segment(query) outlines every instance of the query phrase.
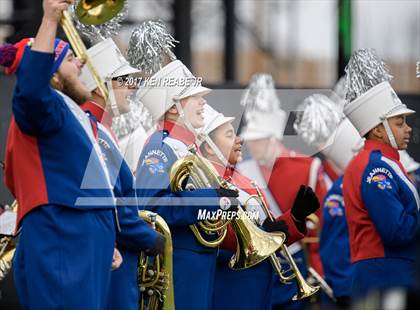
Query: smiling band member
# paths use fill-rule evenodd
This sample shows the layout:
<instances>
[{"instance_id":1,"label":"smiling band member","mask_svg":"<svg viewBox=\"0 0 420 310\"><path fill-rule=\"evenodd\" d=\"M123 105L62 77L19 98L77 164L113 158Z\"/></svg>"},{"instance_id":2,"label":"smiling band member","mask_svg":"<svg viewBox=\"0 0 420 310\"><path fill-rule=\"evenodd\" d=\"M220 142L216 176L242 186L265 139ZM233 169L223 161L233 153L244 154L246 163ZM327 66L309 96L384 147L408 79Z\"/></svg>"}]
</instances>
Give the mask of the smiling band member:
<instances>
[{"instance_id":1,"label":"smiling band member","mask_svg":"<svg viewBox=\"0 0 420 310\"><path fill-rule=\"evenodd\" d=\"M415 240L418 224L418 209L420 205L418 194L399 160L398 150L406 150L412 129L406 124L406 116L415 112L404 105L393 90L389 82L392 78L375 52L370 49L361 49L353 54L346 69L348 86L346 98L348 102L344 108L344 112L363 138L366 138L365 146L351 162L345 171L343 185L344 199L349 230L351 258L354 266L352 292L355 297L372 289L409 288L415 283Z\"/></svg>"},{"instance_id":2,"label":"smiling band member","mask_svg":"<svg viewBox=\"0 0 420 310\"><path fill-rule=\"evenodd\" d=\"M129 111L127 98L133 91L132 86L116 81L121 77L131 74L139 73L139 70L134 68L129 65L112 39L107 39L90 48L87 52L98 73L108 86L110 99L105 100L95 82L93 77L87 67L83 67L81 79L91 92L93 98L82 105L82 109L88 113L94 122L98 121L97 132L97 137L109 174L115 197L119 200L118 210L119 230L117 234L117 246L123 258L122 266L111 274L111 286L107 309L122 309L131 310L138 309L139 301L139 293L137 279L137 264L139 252L147 250L154 255L164 251L164 238L156 232L138 216L138 209L135 200L134 178L128 165L121 154L117 141L111 127L112 123L112 118ZM104 64L103 59L107 60Z\"/></svg>"},{"instance_id":3,"label":"smiling band member","mask_svg":"<svg viewBox=\"0 0 420 310\"><path fill-rule=\"evenodd\" d=\"M8 134L6 153L5 182L18 203L18 226L21 230L13 264L14 279L19 299L25 309L104 309L110 281L113 252L115 241L114 205L103 205L102 198L114 200L113 194L109 187L93 188L81 187L85 176L95 180L95 184L108 184L105 166L99 153L91 122L78 105L91 96L89 92L79 79L82 66L70 50L68 43L55 38L62 11L67 9L71 1L45 0L43 4L44 12L43 19L32 46L23 46L22 53L18 52L15 66L17 81L12 102L13 114ZM80 204L79 197L90 198L90 204ZM89 160L91 170L86 171Z\"/></svg>"},{"instance_id":4,"label":"smiling band member","mask_svg":"<svg viewBox=\"0 0 420 310\"><path fill-rule=\"evenodd\" d=\"M286 212L275 221L268 218L257 199L249 199L253 195L258 195L257 189L250 179L241 174L233 168L241 159L241 139L236 135L232 125L233 117L226 117L206 104L205 109L205 123L200 136L204 139L201 143L200 150L205 157L210 160L220 175L230 183L237 187L239 191L238 199L248 212L256 212L257 224L268 232L277 231L285 232L287 236L287 243L290 244L304 237L306 230L305 225L300 225L294 219L295 215L307 212L308 197L298 197L292 209ZM236 250L236 242L234 230L229 229L228 236L222 246L226 250L220 250L216 272L213 306L212 309L218 310L227 309L266 310L271 309L271 295L273 276L273 269L270 263L266 260L251 268L239 271L233 271L228 266L229 259ZM252 293L243 299L243 291ZM305 220L298 216L298 220ZM245 204L248 199L249 204Z\"/></svg>"},{"instance_id":5,"label":"smiling band member","mask_svg":"<svg viewBox=\"0 0 420 310\"><path fill-rule=\"evenodd\" d=\"M173 239L173 251L174 289L176 309L190 310L208 310L211 304L217 249L202 246L195 238L188 225L198 224L200 210L214 211L219 210L221 202L229 200L232 207L235 206L236 191L224 189L197 189L190 191L171 192L169 172L174 162L190 154L189 148L195 148L195 129L203 126L203 118L205 100L203 96L211 90L195 82L195 78L185 66L180 61L176 60L165 66L150 78L150 83L140 88L138 95L139 100L149 109L154 119L159 122L158 130L150 136L143 149L138 163L136 179L137 196L139 200L139 205L147 209L160 214L169 225ZM166 81L177 81L166 86ZM188 80L194 83L184 83Z\"/></svg>"}]
</instances>

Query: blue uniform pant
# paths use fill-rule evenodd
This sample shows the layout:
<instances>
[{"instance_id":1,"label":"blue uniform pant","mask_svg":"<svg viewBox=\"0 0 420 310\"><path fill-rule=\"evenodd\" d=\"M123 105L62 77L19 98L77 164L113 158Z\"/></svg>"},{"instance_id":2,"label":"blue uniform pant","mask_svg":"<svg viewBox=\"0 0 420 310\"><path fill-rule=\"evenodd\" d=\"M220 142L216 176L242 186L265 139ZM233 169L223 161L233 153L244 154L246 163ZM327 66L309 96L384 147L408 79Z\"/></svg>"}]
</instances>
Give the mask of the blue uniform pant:
<instances>
[{"instance_id":1,"label":"blue uniform pant","mask_svg":"<svg viewBox=\"0 0 420 310\"><path fill-rule=\"evenodd\" d=\"M262 262L254 267L238 271L231 270L228 266L228 258L218 262L216 269L215 285L214 289L213 310L237 309L244 310L271 310L272 283L273 279L272 275L273 271L272 267L268 261ZM230 252L229 257L233 255Z\"/></svg>"},{"instance_id":2,"label":"blue uniform pant","mask_svg":"<svg viewBox=\"0 0 420 310\"><path fill-rule=\"evenodd\" d=\"M306 309L308 303L308 299L304 299L300 301L293 301L292 299L296 294L298 290L297 285L295 280L292 280L291 284L282 284L279 279L276 273L273 273L274 281L273 287L272 302L273 306L277 307L274 309L278 309L297 310ZM308 277L307 276L307 269L306 264L304 258L304 253L302 250L292 255L295 261L304 278ZM283 272L291 267L286 263L281 263Z\"/></svg>"},{"instance_id":3,"label":"blue uniform pant","mask_svg":"<svg viewBox=\"0 0 420 310\"><path fill-rule=\"evenodd\" d=\"M118 248L123 258L123 262L120 267L112 272L111 279L111 288L109 296L108 310L118 310L122 309L127 310L138 310L139 296L139 290L137 282L137 270L138 254L122 248Z\"/></svg>"},{"instance_id":4,"label":"blue uniform pant","mask_svg":"<svg viewBox=\"0 0 420 310\"><path fill-rule=\"evenodd\" d=\"M394 288L399 288L412 289L415 284L415 263L409 260L396 258L375 258L358 261L354 263L352 283L352 296L356 298L362 297L371 291L372 289L383 290Z\"/></svg>"},{"instance_id":5,"label":"blue uniform pant","mask_svg":"<svg viewBox=\"0 0 420 310\"><path fill-rule=\"evenodd\" d=\"M174 282L175 308L181 310L207 310L211 309L211 304L213 291L214 277L216 261L216 251L202 252L197 252L192 250L184 249L174 248L173 254Z\"/></svg>"},{"instance_id":6,"label":"blue uniform pant","mask_svg":"<svg viewBox=\"0 0 420 310\"><path fill-rule=\"evenodd\" d=\"M33 310L66 309L104 309L107 301L110 280L112 259L115 240L115 231L113 215L111 210L90 210L82 211L71 208L53 205L47 205L36 208L26 215L22 222L22 227L13 264L15 286L21 303L24 308Z\"/></svg>"}]
</instances>

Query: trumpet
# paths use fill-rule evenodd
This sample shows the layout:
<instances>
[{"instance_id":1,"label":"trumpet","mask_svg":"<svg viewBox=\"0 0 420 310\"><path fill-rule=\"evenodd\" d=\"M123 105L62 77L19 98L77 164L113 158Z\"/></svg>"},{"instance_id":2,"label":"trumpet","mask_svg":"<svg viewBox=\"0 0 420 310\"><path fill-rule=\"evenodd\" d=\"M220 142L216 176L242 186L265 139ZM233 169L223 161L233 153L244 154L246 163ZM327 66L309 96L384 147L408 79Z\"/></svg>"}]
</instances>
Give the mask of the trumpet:
<instances>
[{"instance_id":1,"label":"trumpet","mask_svg":"<svg viewBox=\"0 0 420 310\"><path fill-rule=\"evenodd\" d=\"M103 23L111 19L121 11L124 5L124 0L80 0L76 9L76 15L82 23L98 25ZM89 57L85 46L73 23L71 16L68 11L63 11L62 17L60 23L77 57L88 66L97 85L101 92L102 96L106 99L109 97L108 90L105 85L105 82L97 72Z\"/></svg>"},{"instance_id":2,"label":"trumpet","mask_svg":"<svg viewBox=\"0 0 420 310\"><path fill-rule=\"evenodd\" d=\"M280 248L281 252L288 263L292 272L290 275L285 275L283 271L279 260L275 253L269 256L270 262L272 265L274 270L279 277L279 280L284 284L289 284L292 280L296 280L298 288L298 292L293 298L293 300L300 300L311 296L317 292L321 288L318 286L312 286L305 280L288 249L288 247L283 243ZM260 190L253 181L253 185L256 189L258 195L253 195L247 199L257 198L263 210L268 218L274 221L274 219L269 210L267 206Z\"/></svg>"},{"instance_id":3,"label":"trumpet","mask_svg":"<svg viewBox=\"0 0 420 310\"><path fill-rule=\"evenodd\" d=\"M144 252L140 253L138 264L138 284L140 292L140 301L139 310L175 310L173 283L173 268L172 261L173 251L171 234L168 226L164 220L158 214L144 210L140 210L139 215L143 220L152 225L153 229L157 230L163 234L166 240L164 253L153 258L149 256Z\"/></svg>"},{"instance_id":4,"label":"trumpet","mask_svg":"<svg viewBox=\"0 0 420 310\"><path fill-rule=\"evenodd\" d=\"M277 233L268 233L256 226L246 215L242 208L238 206L237 216L230 221L219 219L211 221L203 221L196 225L191 225L190 227L198 242L204 246L213 248L219 246L223 241L227 233L227 225L232 224L237 240L238 247L236 252L232 257L229 263L229 267L236 270L248 268L253 266L264 260L270 255L279 249L285 240L285 234L281 232ZM187 189L191 190L199 188L222 188L231 189L231 185L219 175L211 163L204 158L195 153L195 149L191 149L192 154L177 160L173 165L170 172L170 180L171 190L174 192Z\"/></svg>"}]
</instances>

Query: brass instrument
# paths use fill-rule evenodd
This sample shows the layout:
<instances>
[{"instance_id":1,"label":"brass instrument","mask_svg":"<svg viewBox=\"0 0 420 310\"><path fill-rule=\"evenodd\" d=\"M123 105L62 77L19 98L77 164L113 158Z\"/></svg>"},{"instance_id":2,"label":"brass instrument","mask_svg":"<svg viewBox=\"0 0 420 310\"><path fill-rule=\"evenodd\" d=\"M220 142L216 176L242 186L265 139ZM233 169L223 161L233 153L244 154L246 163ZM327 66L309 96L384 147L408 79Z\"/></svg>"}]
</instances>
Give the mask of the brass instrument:
<instances>
[{"instance_id":1,"label":"brass instrument","mask_svg":"<svg viewBox=\"0 0 420 310\"><path fill-rule=\"evenodd\" d=\"M80 1L76 9L76 14L82 23L98 25L103 23L111 19L121 11L124 5L124 0L80 0ZM109 95L104 81L97 72L88 56L86 48L73 23L71 16L67 11L63 11L63 15L60 22L63 29L76 55L82 62L86 64L91 72L94 79L104 98L107 99Z\"/></svg>"},{"instance_id":2,"label":"brass instrument","mask_svg":"<svg viewBox=\"0 0 420 310\"><path fill-rule=\"evenodd\" d=\"M217 247L222 243L227 233L227 225L231 223L235 231L238 245L236 253L232 257L229 263L230 268L238 270L251 267L266 259L271 254L278 250L285 240L285 233L267 233L256 226L246 215L242 208L238 205L238 210L236 215L230 222L222 219L201 221L198 225L189 225L199 243L208 247ZM191 190L201 188L224 188L228 189L232 186L219 175L211 163L201 156L194 154L195 150L190 150L193 154L177 160L173 165L170 171L170 180L171 190L174 192L182 190ZM210 238L211 240L206 239L203 234Z\"/></svg>"},{"instance_id":3,"label":"brass instrument","mask_svg":"<svg viewBox=\"0 0 420 310\"><path fill-rule=\"evenodd\" d=\"M279 277L280 281L284 284L289 284L292 280L296 280L298 288L298 293L293 298L293 300L300 300L311 296L317 292L321 288L318 286L312 286L305 280L288 249L287 245L282 243L281 250L284 257L287 261L290 266L290 270L293 272L289 275L285 275L283 271L279 260L275 253L271 254L269 258L273 268ZM274 221L274 219L269 210L261 193L261 192L254 182L253 183L254 187L256 188L257 194L250 197L248 200L252 198L257 198L261 205L264 211L268 218Z\"/></svg>"},{"instance_id":4,"label":"brass instrument","mask_svg":"<svg viewBox=\"0 0 420 310\"><path fill-rule=\"evenodd\" d=\"M153 257L148 256L143 251L140 255L138 263L138 282L140 293L139 310L175 310L173 283L173 272L172 259L173 253L171 233L168 226L161 216L149 211L141 210L139 215L143 220L152 225L153 228L164 235L166 241L164 254Z\"/></svg>"},{"instance_id":5,"label":"brass instrument","mask_svg":"<svg viewBox=\"0 0 420 310\"><path fill-rule=\"evenodd\" d=\"M6 236L0 239L0 281L3 280L10 271L12 267L12 262L16 249L16 245L15 238L12 236ZM10 207L13 212L17 212L17 203L15 200Z\"/></svg>"}]
</instances>

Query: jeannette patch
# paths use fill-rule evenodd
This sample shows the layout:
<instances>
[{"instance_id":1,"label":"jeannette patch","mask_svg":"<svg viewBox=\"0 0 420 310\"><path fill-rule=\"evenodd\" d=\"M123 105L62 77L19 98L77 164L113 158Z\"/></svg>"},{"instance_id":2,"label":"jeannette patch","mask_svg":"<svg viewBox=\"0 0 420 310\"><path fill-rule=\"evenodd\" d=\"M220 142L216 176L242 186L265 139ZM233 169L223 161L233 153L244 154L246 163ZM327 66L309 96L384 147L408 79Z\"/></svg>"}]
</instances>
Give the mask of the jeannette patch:
<instances>
[{"instance_id":1,"label":"jeannette patch","mask_svg":"<svg viewBox=\"0 0 420 310\"><path fill-rule=\"evenodd\" d=\"M161 162L159 158L153 157L147 159L145 159L144 162L147 167L148 165L149 172L153 174L158 173L163 173L165 172L163 163Z\"/></svg>"},{"instance_id":2,"label":"jeannette patch","mask_svg":"<svg viewBox=\"0 0 420 310\"><path fill-rule=\"evenodd\" d=\"M382 190L388 189L392 189L392 185L391 184L390 179L394 179L392 174L388 169L384 168L374 168L369 174L369 175L366 180L368 184L371 184L372 182L377 185L378 188Z\"/></svg>"}]
</instances>

